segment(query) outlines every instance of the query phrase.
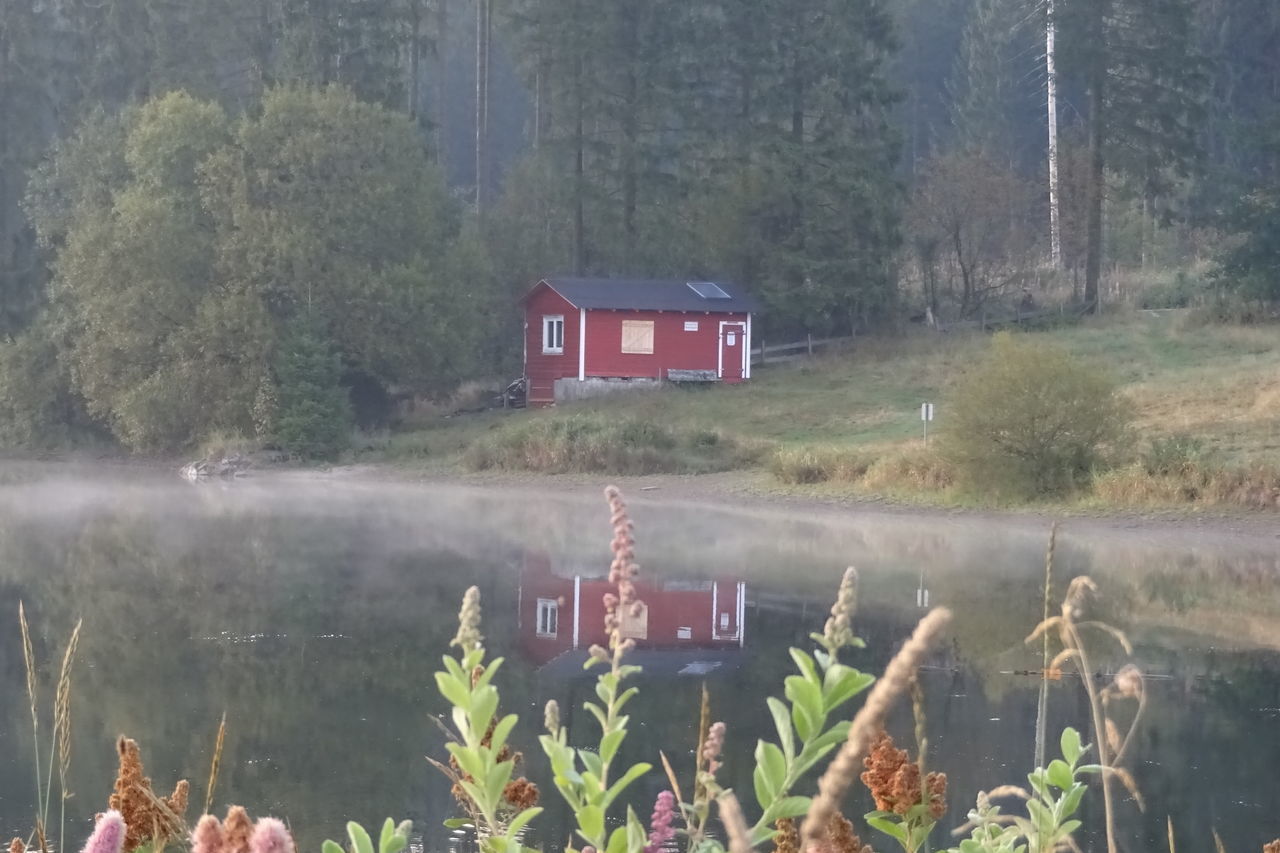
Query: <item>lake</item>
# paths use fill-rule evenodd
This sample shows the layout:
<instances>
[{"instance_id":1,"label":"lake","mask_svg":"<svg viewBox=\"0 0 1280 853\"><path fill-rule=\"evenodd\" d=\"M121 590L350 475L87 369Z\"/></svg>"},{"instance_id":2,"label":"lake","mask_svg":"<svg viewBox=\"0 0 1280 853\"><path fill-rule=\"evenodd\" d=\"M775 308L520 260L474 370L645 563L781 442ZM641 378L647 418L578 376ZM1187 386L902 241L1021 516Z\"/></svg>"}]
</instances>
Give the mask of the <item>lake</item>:
<instances>
[{"instance_id":1,"label":"lake","mask_svg":"<svg viewBox=\"0 0 1280 853\"><path fill-rule=\"evenodd\" d=\"M473 583L482 591L487 646L508 659L499 681L505 710L521 713L522 772L542 784L545 806L534 837L557 850L570 831L536 744L546 699L557 698L574 742L590 743L594 723L578 708L592 691L572 652L598 634L599 577L607 571L609 528L604 499L547 489L416 485L336 477L266 476L229 483L188 484L168 475L124 469L83 476L71 469L27 467L5 472L0 495L0 831L26 837L34 809L33 746L16 609L25 601L45 696L41 735L47 752L53 688L67 635L78 617L85 621L73 678L68 846L79 847L113 786L117 735L137 738L156 789L167 794L178 777L192 780L192 817L203 802L215 734L223 712L229 723L214 811L234 802L289 821L304 851L317 853L322 838L340 838L346 819L412 818L428 852L467 846L439 823L455 814L447 780L424 759L446 757L433 715L445 711L431 676L453 635L461 595ZM754 742L772 731L765 701L793 668L786 650L821 628L844 566L856 565L862 578L856 630L868 648L846 652L845 662L877 674L929 604L952 607L956 621L922 675L930 733L930 766L950 776L946 830L963 823L977 790L1024 781L1033 760L1041 657L1024 639L1041 617L1047 525L1034 520L900 514L879 510L735 509L666 502L658 491L630 494L648 609L638 661L646 666L623 758L655 761L661 748L683 774L692 766L701 684L710 690L713 716L727 723L729 751L722 777L750 806ZM1146 809L1120 794L1118 829L1124 851L1167 850L1166 818L1171 816L1182 849L1211 849L1214 828L1231 851L1251 851L1280 833L1280 599L1280 540L1259 527L1241 536L1160 525L1123 528L1080 520L1063 526L1052 585L1057 602L1071 577L1087 572L1100 586L1097 615L1128 633L1150 697L1130 765ZM1050 686L1046 720L1052 758L1062 726L1090 729L1081 680L1069 674ZM1092 662L1103 680L1129 659L1101 635L1093 641ZM636 785L634 801L645 818L665 778L657 772ZM901 746L911 743L910 709L903 707L890 722ZM870 797L858 786L844 809L860 825ZM1083 816L1089 827L1101 827L1101 794L1087 794ZM1097 833L1083 834L1082 846L1102 849ZM888 839L864 834L882 852Z\"/></svg>"}]
</instances>

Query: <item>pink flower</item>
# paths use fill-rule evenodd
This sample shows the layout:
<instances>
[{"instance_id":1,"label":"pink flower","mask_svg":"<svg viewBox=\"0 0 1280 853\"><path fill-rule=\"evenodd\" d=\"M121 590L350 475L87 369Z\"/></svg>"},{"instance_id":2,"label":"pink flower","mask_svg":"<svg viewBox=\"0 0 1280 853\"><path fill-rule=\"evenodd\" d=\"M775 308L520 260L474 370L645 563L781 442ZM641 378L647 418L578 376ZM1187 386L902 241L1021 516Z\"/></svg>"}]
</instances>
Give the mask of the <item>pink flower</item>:
<instances>
[{"instance_id":1,"label":"pink flower","mask_svg":"<svg viewBox=\"0 0 1280 853\"><path fill-rule=\"evenodd\" d=\"M285 825L279 820L275 818L261 818L256 822L254 831L250 839L250 847L251 853L294 853L294 846L293 841Z\"/></svg>"},{"instance_id":2,"label":"pink flower","mask_svg":"<svg viewBox=\"0 0 1280 853\"><path fill-rule=\"evenodd\" d=\"M211 815L204 815L199 820L192 834L192 853L223 853L225 841L221 823L217 818Z\"/></svg>"},{"instance_id":3,"label":"pink flower","mask_svg":"<svg viewBox=\"0 0 1280 853\"><path fill-rule=\"evenodd\" d=\"M671 791L662 791L657 797L651 819L649 838L649 844L644 848L646 853L659 853L663 846L675 836L674 820L675 798Z\"/></svg>"},{"instance_id":4,"label":"pink flower","mask_svg":"<svg viewBox=\"0 0 1280 853\"><path fill-rule=\"evenodd\" d=\"M115 810L109 810L98 818L95 828L85 845L82 853L121 853L126 835L126 825L120 812Z\"/></svg>"},{"instance_id":5,"label":"pink flower","mask_svg":"<svg viewBox=\"0 0 1280 853\"><path fill-rule=\"evenodd\" d=\"M723 749L726 727L723 722L718 721L711 725L703 748L702 757L707 766L707 772L714 774L721 765L719 758Z\"/></svg>"}]
</instances>

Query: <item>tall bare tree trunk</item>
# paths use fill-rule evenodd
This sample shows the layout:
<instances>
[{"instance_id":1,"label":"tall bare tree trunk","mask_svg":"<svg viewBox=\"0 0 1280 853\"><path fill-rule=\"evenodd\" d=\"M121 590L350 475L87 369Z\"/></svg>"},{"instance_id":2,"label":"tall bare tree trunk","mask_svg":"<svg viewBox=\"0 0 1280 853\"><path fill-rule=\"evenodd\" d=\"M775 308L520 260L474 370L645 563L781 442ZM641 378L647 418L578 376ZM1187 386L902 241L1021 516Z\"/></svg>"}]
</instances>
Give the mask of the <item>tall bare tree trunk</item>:
<instances>
[{"instance_id":1,"label":"tall bare tree trunk","mask_svg":"<svg viewBox=\"0 0 1280 853\"><path fill-rule=\"evenodd\" d=\"M639 61L638 24L634 0L627 7L627 43L629 56L624 59L628 64L625 87L625 105L622 118L622 169L623 269L628 274L633 273L637 238L635 222L638 190L637 159L638 138L639 86L637 65Z\"/></svg>"},{"instance_id":2,"label":"tall bare tree trunk","mask_svg":"<svg viewBox=\"0 0 1280 853\"><path fill-rule=\"evenodd\" d=\"M1051 263L1054 271L1062 268L1060 212L1060 189L1059 184L1056 40L1055 0L1046 0L1047 21L1046 26L1046 52L1048 143L1048 170L1051 252Z\"/></svg>"},{"instance_id":3,"label":"tall bare tree trunk","mask_svg":"<svg viewBox=\"0 0 1280 853\"><path fill-rule=\"evenodd\" d=\"M487 162L486 151L486 133L488 106L487 101L488 41L489 0L476 0L475 71L475 149L474 153L475 191L475 205L478 218L483 216L485 205L485 191Z\"/></svg>"},{"instance_id":4,"label":"tall bare tree trunk","mask_svg":"<svg viewBox=\"0 0 1280 853\"><path fill-rule=\"evenodd\" d=\"M443 163L445 156L446 139L445 135L446 121L446 97L449 89L447 76L449 65L449 0L437 0L436 35L432 50L436 61L435 78L434 130L436 163Z\"/></svg>"},{"instance_id":5,"label":"tall bare tree trunk","mask_svg":"<svg viewBox=\"0 0 1280 853\"><path fill-rule=\"evenodd\" d=\"M582 57L576 59L574 88L575 94L575 127L574 138L575 152L574 175L574 268L575 274L580 276L584 274L586 265L584 200L585 193L584 126L585 97L583 76L584 72Z\"/></svg>"},{"instance_id":6,"label":"tall bare tree trunk","mask_svg":"<svg viewBox=\"0 0 1280 853\"><path fill-rule=\"evenodd\" d=\"M419 85L421 54L422 0L415 0L411 7L411 37L409 59L409 79L407 111L410 118L417 122L420 105Z\"/></svg>"},{"instance_id":7,"label":"tall bare tree trunk","mask_svg":"<svg viewBox=\"0 0 1280 853\"><path fill-rule=\"evenodd\" d=\"M1084 300L1087 313L1097 313L1099 308L1099 287L1103 243L1103 209L1105 197L1105 146L1107 59L1105 35L1106 0L1093 0L1091 12L1092 16L1090 37L1093 43L1089 48L1091 54L1088 74L1089 114L1088 152L1089 156Z\"/></svg>"}]
</instances>

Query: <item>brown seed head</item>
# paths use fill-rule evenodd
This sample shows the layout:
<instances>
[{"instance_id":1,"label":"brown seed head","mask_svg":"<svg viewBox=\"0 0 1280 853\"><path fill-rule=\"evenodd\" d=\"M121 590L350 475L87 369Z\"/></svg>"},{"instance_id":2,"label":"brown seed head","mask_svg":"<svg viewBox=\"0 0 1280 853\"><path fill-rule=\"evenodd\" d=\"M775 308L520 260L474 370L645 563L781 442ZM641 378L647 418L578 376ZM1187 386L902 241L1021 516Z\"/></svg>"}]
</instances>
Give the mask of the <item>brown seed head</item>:
<instances>
[{"instance_id":1,"label":"brown seed head","mask_svg":"<svg viewBox=\"0 0 1280 853\"><path fill-rule=\"evenodd\" d=\"M232 805L228 810L227 815L223 822L224 848L224 853L249 853L250 847L250 840L253 830L253 824L246 810L240 806Z\"/></svg>"}]
</instances>

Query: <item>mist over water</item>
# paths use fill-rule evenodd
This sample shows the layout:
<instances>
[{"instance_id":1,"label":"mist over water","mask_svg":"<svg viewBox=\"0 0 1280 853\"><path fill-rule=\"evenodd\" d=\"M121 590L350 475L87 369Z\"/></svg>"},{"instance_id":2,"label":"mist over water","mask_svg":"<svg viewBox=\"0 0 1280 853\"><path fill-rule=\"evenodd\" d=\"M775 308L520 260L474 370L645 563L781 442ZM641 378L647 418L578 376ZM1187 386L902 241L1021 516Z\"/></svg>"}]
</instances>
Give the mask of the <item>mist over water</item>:
<instances>
[{"instance_id":1,"label":"mist over water","mask_svg":"<svg viewBox=\"0 0 1280 853\"><path fill-rule=\"evenodd\" d=\"M111 789L118 734L137 738L156 789L167 794L179 777L192 780L193 813L202 801L217 722L225 709L229 727L214 810L232 802L289 820L304 851L342 834L345 821L413 818L428 851L456 846L439 822L454 813L447 782L423 757L445 757L442 736L429 717L444 711L431 676L453 633L460 595L472 583L481 587L488 647L509 659L499 679L504 708L525 717L514 737L549 809L538 822L538 839L557 849L570 832L535 743L546 699L578 707L592 688L534 623L529 597L563 587L554 642L569 642L574 577L597 578L608 569L608 520L603 500L546 493L281 476L199 485L128 468L88 474L65 468L11 467L0 476L0 832L26 836L34 809L31 730L16 610L25 601L49 708L64 641L78 617L85 618L72 692L73 748L68 846L78 846ZM668 504L657 494L631 496L642 569L664 609L680 609L692 639L665 634L668 615L651 606L646 672L622 760L655 760L661 748L683 774L691 767L700 683L707 679L715 716L727 721L730 750L723 777L749 801L755 740L772 732L764 697L778 693L791 665L786 650L820 628L844 566L853 563L863 575L857 630L869 646L846 661L877 673L929 603L954 609L954 629L923 675L931 735L930 767L949 773L949 810L940 827L961 825L978 789L1023 781L1032 763L1040 655L1023 640L1040 619L1046 530L1036 522L865 512L806 514ZM1277 540L1152 529L1108 530L1083 522L1062 530L1053 584L1057 601L1071 576L1088 572L1101 586L1098 616L1127 631L1149 683L1150 701L1132 764L1147 812L1122 797L1120 828L1127 850L1164 848L1166 815L1173 815L1180 845L1200 850L1216 827L1229 849L1252 849L1280 834L1271 806L1280 790L1280 547ZM1080 680L1069 675L1049 691L1050 757L1063 725L1089 730ZM1117 648L1100 638L1091 657L1104 679L1126 660ZM744 599L714 644L699 641L740 588ZM645 815L665 780L657 773L635 787L636 810ZM595 734L588 714L565 713L574 743L589 743ZM903 708L890 726L902 744L910 741L909 711ZM1085 824L1100 827L1100 793L1086 796ZM860 790L845 809L855 818L871 807Z\"/></svg>"}]
</instances>

